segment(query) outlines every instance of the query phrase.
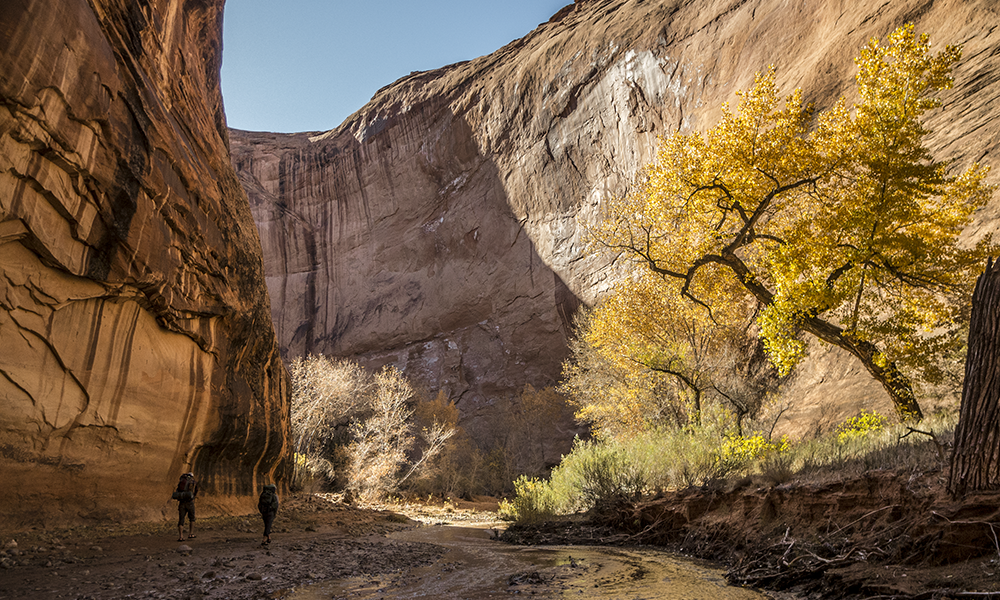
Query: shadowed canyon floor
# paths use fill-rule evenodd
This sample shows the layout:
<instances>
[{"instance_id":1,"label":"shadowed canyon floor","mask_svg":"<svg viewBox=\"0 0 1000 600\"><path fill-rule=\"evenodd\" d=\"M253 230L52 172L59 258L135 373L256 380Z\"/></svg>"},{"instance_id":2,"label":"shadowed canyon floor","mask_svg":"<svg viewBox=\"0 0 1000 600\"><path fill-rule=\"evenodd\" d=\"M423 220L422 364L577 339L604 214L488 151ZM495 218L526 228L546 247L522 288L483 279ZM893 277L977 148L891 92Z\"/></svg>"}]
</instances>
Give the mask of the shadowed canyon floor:
<instances>
[{"instance_id":1,"label":"shadowed canyon floor","mask_svg":"<svg viewBox=\"0 0 1000 600\"><path fill-rule=\"evenodd\" d=\"M4 548L0 563L0 598L70 599L109 598L216 598L237 599L270 598L278 592L315 581L389 573L428 564L439 558L443 550L435 545L396 542L383 535L415 524L397 513L352 508L320 496L302 495L288 498L281 507L269 548L260 547L262 524L258 514L198 519L194 539L178 543L175 519L154 523L92 526L61 530L34 530L3 534Z\"/></svg>"},{"instance_id":2,"label":"shadowed canyon floor","mask_svg":"<svg viewBox=\"0 0 1000 600\"><path fill-rule=\"evenodd\" d=\"M361 510L318 495L295 495L284 502L269 549L259 547L261 524L256 514L200 519L195 539L177 542L174 521L0 533L5 546L0 553L0 599L207 598L311 598L494 597L523 594L539 597L622 598L679 597L656 587L666 582L696 581L681 594L684 598L755 598L749 590L723 587L723 571L692 560L676 560L669 555L710 558L726 566L728 581L772 589L766 595L776 598L846 598L929 599L1000 597L1000 546L993 535L1000 524L997 494L974 496L958 504L948 499L943 490L941 469L918 473L877 471L858 476L767 486L744 481L679 491L596 520L580 515L559 523L509 530L502 536L514 545L490 540L495 504L455 502L443 506L393 505L386 510Z\"/></svg>"},{"instance_id":3,"label":"shadowed canyon floor","mask_svg":"<svg viewBox=\"0 0 1000 600\"><path fill-rule=\"evenodd\" d=\"M38 530L19 533L17 547L7 547L0 576L0 598L222 598L231 599L286 598L302 600L317 598L406 598L411 597L483 599L523 594L539 597L572 596L578 598L710 597L716 600L753 600L764 597L755 591L727 585L724 571L715 565L676 556L651 548L537 547L506 544L495 540L496 513L485 510L497 504L460 502L443 506L393 505L396 512L355 509L319 496L296 496L287 503L270 548L259 547L260 522L255 515L205 519L195 538L180 543L170 522L43 532Z\"/></svg>"}]
</instances>

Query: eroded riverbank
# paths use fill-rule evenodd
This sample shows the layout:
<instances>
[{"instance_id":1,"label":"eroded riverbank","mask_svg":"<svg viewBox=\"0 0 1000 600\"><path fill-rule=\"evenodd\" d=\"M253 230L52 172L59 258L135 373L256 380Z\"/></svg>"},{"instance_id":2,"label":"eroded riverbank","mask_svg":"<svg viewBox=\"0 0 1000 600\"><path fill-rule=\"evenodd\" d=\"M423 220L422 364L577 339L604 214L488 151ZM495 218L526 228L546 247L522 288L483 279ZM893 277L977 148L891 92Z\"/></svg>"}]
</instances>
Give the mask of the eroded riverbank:
<instances>
[{"instance_id":1,"label":"eroded riverbank","mask_svg":"<svg viewBox=\"0 0 1000 600\"><path fill-rule=\"evenodd\" d=\"M513 542L527 544L644 544L726 564L729 582L816 599L941 600L951 598L1000 598L1000 492L980 493L956 500L945 492L946 474L940 467L921 471L874 470L854 475L827 474L776 485L763 485L748 478L675 491L586 520L576 519L508 529L504 537Z\"/></svg>"}]
</instances>

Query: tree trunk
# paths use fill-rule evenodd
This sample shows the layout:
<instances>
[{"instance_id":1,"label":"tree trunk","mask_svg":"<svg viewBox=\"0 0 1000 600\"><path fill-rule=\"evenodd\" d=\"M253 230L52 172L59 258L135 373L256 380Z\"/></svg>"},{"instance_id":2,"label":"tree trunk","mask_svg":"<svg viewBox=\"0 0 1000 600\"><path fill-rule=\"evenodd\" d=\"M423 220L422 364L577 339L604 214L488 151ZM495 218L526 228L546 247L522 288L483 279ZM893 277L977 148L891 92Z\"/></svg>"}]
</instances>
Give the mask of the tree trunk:
<instances>
[{"instance_id":1,"label":"tree trunk","mask_svg":"<svg viewBox=\"0 0 1000 600\"><path fill-rule=\"evenodd\" d=\"M1000 262L988 261L985 272L978 278L972 300L972 311L959 421L956 430L948 488L952 495L958 497L973 491L1000 489Z\"/></svg>"},{"instance_id":2,"label":"tree trunk","mask_svg":"<svg viewBox=\"0 0 1000 600\"><path fill-rule=\"evenodd\" d=\"M878 348L870 342L857 340L845 334L843 328L814 317L803 321L803 329L823 340L848 352L860 360L868 372L880 383L890 396L901 422L918 422L924 417L913 391L908 377L899 370L893 361L880 366L876 358L879 354Z\"/></svg>"},{"instance_id":3,"label":"tree trunk","mask_svg":"<svg viewBox=\"0 0 1000 600\"><path fill-rule=\"evenodd\" d=\"M894 362L889 362L883 366L878 365L875 358L879 351L873 344L866 342L848 342L851 347L847 349L861 360L864 366L875 379L880 382L889 394L893 402L901 422L919 422L923 416L908 377L899 371Z\"/></svg>"},{"instance_id":4,"label":"tree trunk","mask_svg":"<svg viewBox=\"0 0 1000 600\"><path fill-rule=\"evenodd\" d=\"M801 325L804 330L829 343L849 352L860 360L866 369L884 388L889 394L899 417L902 422L919 422L923 416L908 377L899 371L895 363L889 362L882 367L875 358L880 354L878 348L870 342L857 340L847 335L842 327L813 316L804 319ZM749 292L763 305L768 306L774 304L774 294L759 282L742 260L732 252L725 252L721 256L705 258L703 262L713 262L728 267Z\"/></svg>"}]
</instances>

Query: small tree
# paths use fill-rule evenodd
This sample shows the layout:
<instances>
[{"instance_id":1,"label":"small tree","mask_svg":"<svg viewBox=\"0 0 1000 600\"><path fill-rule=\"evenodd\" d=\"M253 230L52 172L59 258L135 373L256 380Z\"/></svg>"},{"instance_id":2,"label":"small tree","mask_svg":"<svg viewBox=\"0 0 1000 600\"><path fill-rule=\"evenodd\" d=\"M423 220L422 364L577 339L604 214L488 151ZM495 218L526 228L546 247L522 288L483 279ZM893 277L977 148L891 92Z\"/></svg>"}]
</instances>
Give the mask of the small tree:
<instances>
[{"instance_id":1,"label":"small tree","mask_svg":"<svg viewBox=\"0 0 1000 600\"><path fill-rule=\"evenodd\" d=\"M931 94L951 86L950 70L962 53L954 46L932 56L926 36L916 38L911 24L893 32L886 47L872 40L857 59L859 102L851 112L843 99L814 121L798 90L780 102L773 70L757 76L754 87L742 95L737 113L724 106L722 120L705 134L674 135L662 141L656 160L635 192L611 202L593 237L600 245L628 256L660 278L677 282L677 294L723 323L731 306L752 299L760 305L760 334L772 361L785 374L804 357L803 331L853 354L888 392L901 419L921 419L922 413L910 383L913 376L933 382L942 377L937 359L962 343L959 334L976 268L994 247L987 239L970 250L959 245L957 237L993 191L982 182L987 170L975 165L958 177L947 175L948 164L934 161L922 144L928 130L919 122L926 111L941 104Z\"/></svg>"},{"instance_id":2,"label":"small tree","mask_svg":"<svg viewBox=\"0 0 1000 600\"><path fill-rule=\"evenodd\" d=\"M372 413L370 417L353 425L354 442L351 446L351 464L349 478L349 488L362 500L375 501L395 490L400 480L400 472L407 461L407 454L415 441L410 425L413 412L406 403L414 394L411 386L398 370L388 367L375 374L373 387L369 402Z\"/></svg>"},{"instance_id":3,"label":"small tree","mask_svg":"<svg viewBox=\"0 0 1000 600\"><path fill-rule=\"evenodd\" d=\"M416 435L419 441L419 447L415 450L419 455L411 464L399 482L401 485L420 470L422 480L434 476L435 460L446 450L448 442L461 430L458 424L459 411L454 402L449 400L444 391L440 391L434 400L418 402L414 410Z\"/></svg>"},{"instance_id":4,"label":"small tree","mask_svg":"<svg viewBox=\"0 0 1000 600\"><path fill-rule=\"evenodd\" d=\"M328 358L320 355L293 360L290 367L292 378L292 424L296 455L296 465L301 469L334 481L341 478L345 486L363 501L374 501L397 489L402 482L419 472L439 451L456 430L457 412L453 405L446 406L416 428L410 403L414 394L406 378L396 369L386 367L373 376L353 361Z\"/></svg>"},{"instance_id":5,"label":"small tree","mask_svg":"<svg viewBox=\"0 0 1000 600\"><path fill-rule=\"evenodd\" d=\"M368 411L367 397L371 388L371 377L357 363L344 359L335 359L320 355L295 358L289 365L292 391L291 421L296 457L296 479L300 482L308 474L320 475L330 478L335 477L338 465L332 460L336 446L346 446L350 441L349 425Z\"/></svg>"},{"instance_id":6,"label":"small tree","mask_svg":"<svg viewBox=\"0 0 1000 600\"><path fill-rule=\"evenodd\" d=\"M738 367L749 359L747 348L749 320L746 316L752 305L727 305L731 313L725 321L740 323L742 327L729 326L680 297L678 284L649 273L642 273L634 279L622 283L591 312L579 320L577 330L578 340L571 345L572 356L564 369L565 387L581 407L579 418L593 422L598 429L610 433L609 424L619 431L640 430L651 425L682 425L699 423L704 401L714 399L727 403L739 420L759 407L767 388L765 377L753 382L748 370ZM612 380L600 383L594 376L602 372Z\"/></svg>"}]
</instances>

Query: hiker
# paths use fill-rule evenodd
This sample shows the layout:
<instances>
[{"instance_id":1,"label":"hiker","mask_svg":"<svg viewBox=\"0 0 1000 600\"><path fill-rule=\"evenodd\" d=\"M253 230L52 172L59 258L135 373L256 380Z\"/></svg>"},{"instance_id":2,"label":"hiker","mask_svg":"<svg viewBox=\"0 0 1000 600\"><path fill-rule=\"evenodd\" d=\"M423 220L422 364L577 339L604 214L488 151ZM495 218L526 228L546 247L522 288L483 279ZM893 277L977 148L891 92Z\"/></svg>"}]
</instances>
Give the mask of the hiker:
<instances>
[{"instance_id":1,"label":"hiker","mask_svg":"<svg viewBox=\"0 0 1000 600\"><path fill-rule=\"evenodd\" d=\"M186 515L189 522L188 539L195 538L194 530L195 514L195 506L194 501L197 495L198 489L198 484L194 477L193 473L186 473L181 476L176 489L171 498L179 501L178 510L179 514L178 523L178 541L184 541L183 527Z\"/></svg>"},{"instance_id":2,"label":"hiker","mask_svg":"<svg viewBox=\"0 0 1000 600\"><path fill-rule=\"evenodd\" d=\"M272 484L265 485L259 497L258 508L264 523L263 541L260 546L265 547L271 543L270 534L273 522L277 513L279 502L276 492L276 486Z\"/></svg>"}]
</instances>

